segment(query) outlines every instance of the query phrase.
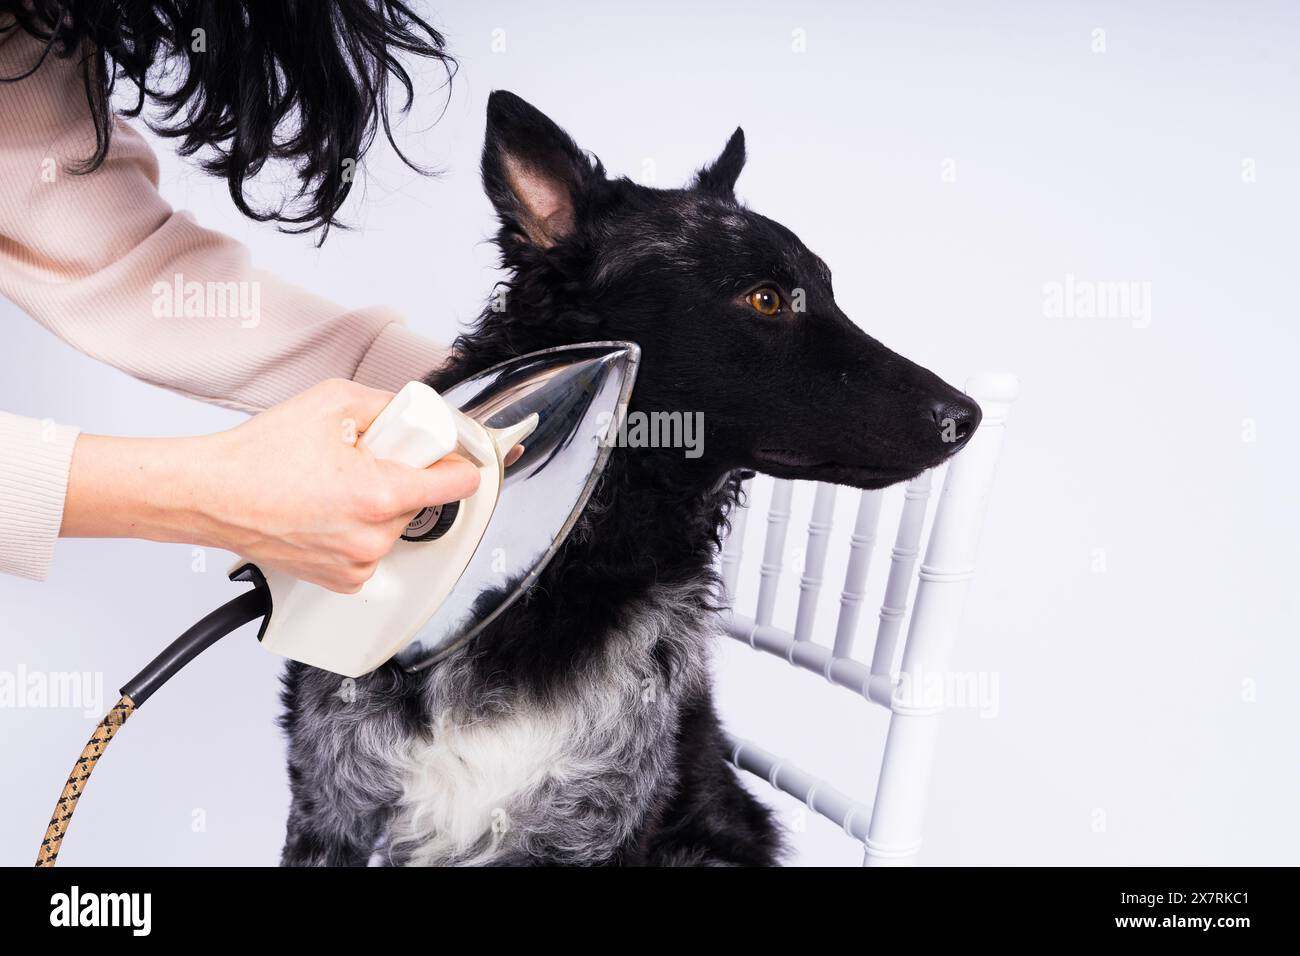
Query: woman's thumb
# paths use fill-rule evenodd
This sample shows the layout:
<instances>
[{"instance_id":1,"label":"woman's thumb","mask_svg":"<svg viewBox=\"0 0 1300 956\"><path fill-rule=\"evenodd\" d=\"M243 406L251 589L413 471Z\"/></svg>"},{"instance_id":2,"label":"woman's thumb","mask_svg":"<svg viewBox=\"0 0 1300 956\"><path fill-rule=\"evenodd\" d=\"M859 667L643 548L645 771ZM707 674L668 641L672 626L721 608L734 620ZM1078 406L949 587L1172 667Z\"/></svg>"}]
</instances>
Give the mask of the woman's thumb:
<instances>
[{"instance_id":1,"label":"woman's thumb","mask_svg":"<svg viewBox=\"0 0 1300 956\"><path fill-rule=\"evenodd\" d=\"M477 490L480 479L478 469L460 455L452 453L425 469L418 469L390 461L379 462L392 486L400 513L415 512L425 507L467 498Z\"/></svg>"}]
</instances>

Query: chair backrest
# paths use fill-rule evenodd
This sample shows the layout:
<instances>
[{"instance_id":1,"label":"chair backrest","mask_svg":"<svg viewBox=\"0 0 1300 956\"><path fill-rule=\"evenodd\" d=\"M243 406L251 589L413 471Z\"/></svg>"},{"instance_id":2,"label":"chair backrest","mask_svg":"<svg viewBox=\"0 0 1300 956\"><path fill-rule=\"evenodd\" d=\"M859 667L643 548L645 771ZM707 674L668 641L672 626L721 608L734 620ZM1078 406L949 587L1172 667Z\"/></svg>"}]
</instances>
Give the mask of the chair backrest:
<instances>
[{"instance_id":1,"label":"chair backrest","mask_svg":"<svg viewBox=\"0 0 1300 956\"><path fill-rule=\"evenodd\" d=\"M869 665L853 655L886 491L860 491L833 637L824 643L815 638L819 598L825 576L837 487L818 483L815 488L793 632L772 625L786 550L794 482L778 480L773 487L753 615L734 609L749 508L736 510L721 558L721 572L731 608L723 616L728 635L848 689L892 712L873 806L857 800L748 741L731 737L731 760L836 822L865 845L865 865L911 863L920 847L923 809L938 719L944 705L945 671L967 590L974 573L979 534L1010 407L1017 394L1017 378L1004 374L981 374L968 381L966 391L982 406L983 421L968 445L947 464L920 568L916 570L933 482L932 472L923 473L905 486ZM908 598L914 578L917 590L908 620ZM906 639L899 664L899 640L906 622Z\"/></svg>"}]
</instances>

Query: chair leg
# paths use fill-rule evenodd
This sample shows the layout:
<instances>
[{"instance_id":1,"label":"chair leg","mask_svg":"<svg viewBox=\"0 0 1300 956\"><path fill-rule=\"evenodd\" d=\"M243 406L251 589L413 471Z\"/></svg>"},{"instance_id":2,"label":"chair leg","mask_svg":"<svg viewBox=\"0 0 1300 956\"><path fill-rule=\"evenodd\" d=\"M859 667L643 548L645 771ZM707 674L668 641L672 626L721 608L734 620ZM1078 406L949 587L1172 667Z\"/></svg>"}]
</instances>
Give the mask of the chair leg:
<instances>
[{"instance_id":1,"label":"chair leg","mask_svg":"<svg viewBox=\"0 0 1300 956\"><path fill-rule=\"evenodd\" d=\"M940 711L894 712L890 722L868 837L863 866L907 866L913 864L922 842L924 810L937 735Z\"/></svg>"}]
</instances>

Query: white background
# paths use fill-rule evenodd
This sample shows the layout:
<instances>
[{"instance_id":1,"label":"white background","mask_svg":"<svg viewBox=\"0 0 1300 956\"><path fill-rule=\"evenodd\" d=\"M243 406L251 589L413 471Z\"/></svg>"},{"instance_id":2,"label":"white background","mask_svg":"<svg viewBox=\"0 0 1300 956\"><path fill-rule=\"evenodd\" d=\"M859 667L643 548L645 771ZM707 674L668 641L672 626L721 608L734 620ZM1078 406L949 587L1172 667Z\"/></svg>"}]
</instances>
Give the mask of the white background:
<instances>
[{"instance_id":1,"label":"white background","mask_svg":"<svg viewBox=\"0 0 1300 956\"><path fill-rule=\"evenodd\" d=\"M437 16L463 66L442 121L429 94L403 135L414 156L446 168L440 180L420 179L379 150L349 213L358 230L333 234L324 248L239 219L222 188L159 146L165 197L251 245L256 261L346 305L394 304L413 328L444 341L478 311L495 277L490 210L476 182L484 103L492 88L510 88L547 112L617 173L674 186L718 152L737 123L745 127L751 157L738 191L754 208L789 225L832 266L840 306L879 339L958 384L977 369L1014 370L1022 377L954 667L997 677L996 715L963 708L944 717L921 863L1251 864L1300 862L1295 539L1296 221L1300 160L1297 14L1283 3L1045 4L688 3L550 4L442 3ZM274 724L278 663L243 632L219 645L149 702L99 768L60 859L68 864L269 864L277 861L287 804L282 739ZM219 552L196 574L190 547L120 541L63 541L49 582L0 579L0 670L100 672L106 699L166 642L233 592ZM886 713L846 692L729 641L717 653L722 709L730 727L870 802ZM232 425L239 417L147 387L75 353L3 302L0 408L116 435L193 434ZM97 717L76 710L0 708L0 863L27 865L68 768ZM1043 286L1075 278L1151 283L1152 320L1047 318ZM801 863L855 864L861 849L831 825L774 796ZM788 589L776 622L790 625L800 536L791 533ZM836 538L848 535L857 493L840 493ZM806 523L811 488L799 489L793 531ZM820 623L830 629L837 595L831 577ZM750 520L750 564L761 544L763 521ZM794 30L805 30L806 53L792 51ZM859 644L870 650L869 614Z\"/></svg>"}]
</instances>

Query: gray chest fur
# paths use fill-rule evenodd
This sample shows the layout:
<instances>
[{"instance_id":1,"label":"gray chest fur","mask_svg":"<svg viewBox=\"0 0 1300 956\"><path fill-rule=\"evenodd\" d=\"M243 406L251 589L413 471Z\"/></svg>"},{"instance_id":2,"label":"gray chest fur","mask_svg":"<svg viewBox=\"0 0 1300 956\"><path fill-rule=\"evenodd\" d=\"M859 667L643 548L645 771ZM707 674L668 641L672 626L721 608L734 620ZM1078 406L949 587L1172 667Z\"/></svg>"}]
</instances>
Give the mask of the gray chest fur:
<instances>
[{"instance_id":1,"label":"gray chest fur","mask_svg":"<svg viewBox=\"0 0 1300 956\"><path fill-rule=\"evenodd\" d=\"M376 846L378 861L420 865L483 863L540 858L573 863L600 862L636 833L654 804L672 784L673 741L683 701L707 683L707 647L715 623L698 611L706 583L674 587L656 586L622 618L628 623L616 632L591 637L600 650L543 701L517 690L508 680L484 681L466 653L454 654L430 670L422 688L421 711L428 721L415 733L398 716L397 701L379 677L362 678L351 685L326 672L310 671L300 686L299 718L290 736L291 761L319 800L314 802L312 827ZM665 676L656 660L674 660L674 669Z\"/></svg>"}]
</instances>

